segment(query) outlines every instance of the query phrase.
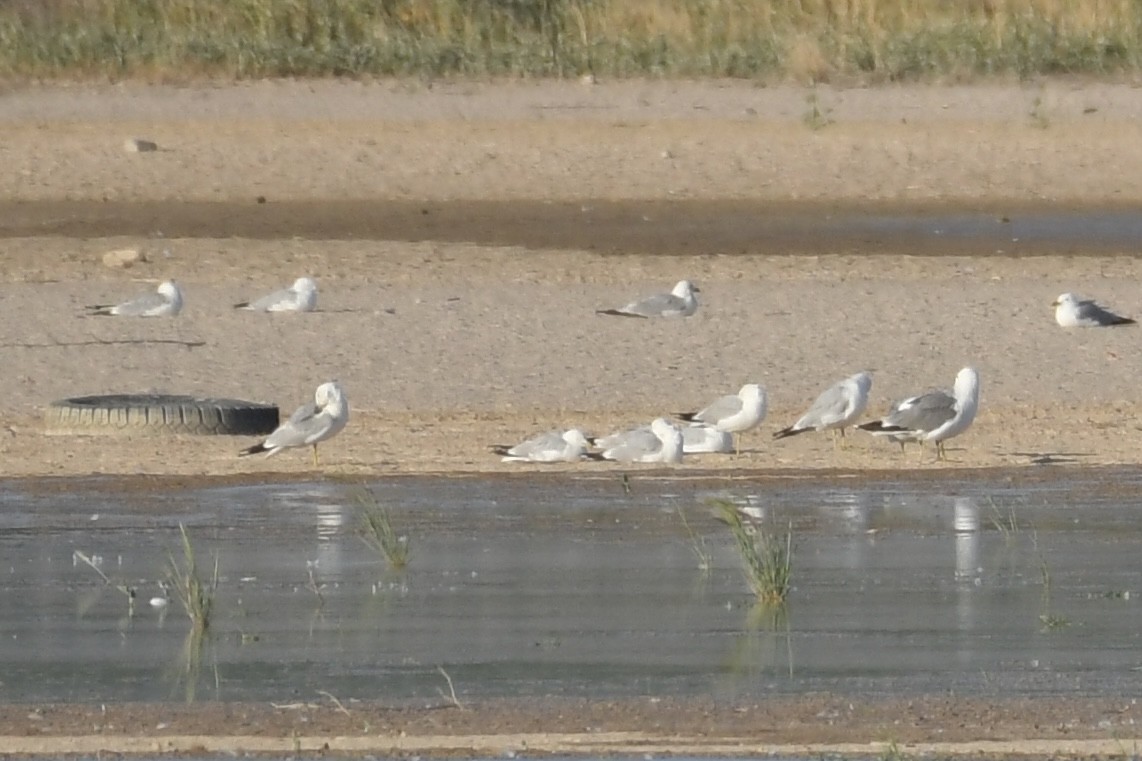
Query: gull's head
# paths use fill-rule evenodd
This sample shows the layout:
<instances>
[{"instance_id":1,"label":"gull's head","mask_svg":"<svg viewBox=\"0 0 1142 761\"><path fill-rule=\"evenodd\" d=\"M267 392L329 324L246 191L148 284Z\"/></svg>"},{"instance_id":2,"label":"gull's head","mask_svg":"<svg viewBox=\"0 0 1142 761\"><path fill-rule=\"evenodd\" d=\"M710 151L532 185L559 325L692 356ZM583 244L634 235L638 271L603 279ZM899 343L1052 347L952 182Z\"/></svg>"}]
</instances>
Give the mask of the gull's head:
<instances>
[{"instance_id":1,"label":"gull's head","mask_svg":"<svg viewBox=\"0 0 1142 761\"><path fill-rule=\"evenodd\" d=\"M329 382L323 383L317 387L315 394L315 403L317 407L324 408L329 405L339 403L344 400L344 392L338 380L334 380Z\"/></svg>"},{"instance_id":2,"label":"gull's head","mask_svg":"<svg viewBox=\"0 0 1142 761\"><path fill-rule=\"evenodd\" d=\"M1060 294L1051 305L1057 307L1064 306L1070 307L1075 305L1081 300L1073 293L1068 292Z\"/></svg>"},{"instance_id":3,"label":"gull's head","mask_svg":"<svg viewBox=\"0 0 1142 761\"><path fill-rule=\"evenodd\" d=\"M675 424L665 418L660 417L652 421L650 425L651 432L661 439L667 437L676 435L681 437L681 431Z\"/></svg>"},{"instance_id":4,"label":"gull's head","mask_svg":"<svg viewBox=\"0 0 1142 761\"><path fill-rule=\"evenodd\" d=\"M585 434L582 430L572 428L561 434L564 441L573 446L585 448L591 445Z\"/></svg>"},{"instance_id":5,"label":"gull's head","mask_svg":"<svg viewBox=\"0 0 1142 761\"><path fill-rule=\"evenodd\" d=\"M742 386L738 395L742 400L755 400L760 398L764 395L764 391L760 385L751 383Z\"/></svg>"},{"instance_id":6,"label":"gull's head","mask_svg":"<svg viewBox=\"0 0 1142 761\"><path fill-rule=\"evenodd\" d=\"M316 282L313 278L307 277L302 277L295 280L292 286L292 290L301 293L309 293L316 292L317 288Z\"/></svg>"},{"instance_id":7,"label":"gull's head","mask_svg":"<svg viewBox=\"0 0 1142 761\"><path fill-rule=\"evenodd\" d=\"M172 278L172 280L163 281L157 288L157 292L168 299L172 300L181 299L181 292L176 282Z\"/></svg>"},{"instance_id":8,"label":"gull's head","mask_svg":"<svg viewBox=\"0 0 1142 761\"><path fill-rule=\"evenodd\" d=\"M980 378L977 370L970 366L962 368L957 374L954 385L954 392L957 397L961 397L978 394L980 382Z\"/></svg>"},{"instance_id":9,"label":"gull's head","mask_svg":"<svg viewBox=\"0 0 1142 761\"><path fill-rule=\"evenodd\" d=\"M694 285L690 280L682 280L677 283L672 290L672 294L681 298L691 298L695 293L699 293L700 289Z\"/></svg>"},{"instance_id":10,"label":"gull's head","mask_svg":"<svg viewBox=\"0 0 1142 761\"><path fill-rule=\"evenodd\" d=\"M865 394L870 390L872 383L872 376L871 372L866 370L851 376L850 380L856 384Z\"/></svg>"}]
</instances>

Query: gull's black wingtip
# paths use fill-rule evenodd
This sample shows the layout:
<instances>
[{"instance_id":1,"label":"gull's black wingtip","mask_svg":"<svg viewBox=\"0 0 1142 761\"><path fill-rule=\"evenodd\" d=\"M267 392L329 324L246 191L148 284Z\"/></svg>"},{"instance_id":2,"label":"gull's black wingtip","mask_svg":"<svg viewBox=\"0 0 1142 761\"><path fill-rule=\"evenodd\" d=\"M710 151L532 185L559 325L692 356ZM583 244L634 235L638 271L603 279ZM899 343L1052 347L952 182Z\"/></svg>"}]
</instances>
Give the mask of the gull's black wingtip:
<instances>
[{"instance_id":1,"label":"gull's black wingtip","mask_svg":"<svg viewBox=\"0 0 1142 761\"><path fill-rule=\"evenodd\" d=\"M265 447L264 443L260 443L240 451L238 454L239 457L246 456L268 451L267 447Z\"/></svg>"},{"instance_id":2,"label":"gull's black wingtip","mask_svg":"<svg viewBox=\"0 0 1142 761\"><path fill-rule=\"evenodd\" d=\"M615 309L608 309L604 310L596 310L596 314L611 316L617 316L630 318L645 319L645 315L634 314Z\"/></svg>"},{"instance_id":3,"label":"gull's black wingtip","mask_svg":"<svg viewBox=\"0 0 1142 761\"><path fill-rule=\"evenodd\" d=\"M801 434L814 429L810 428L805 428L797 429L791 426L773 433L773 439L781 439Z\"/></svg>"},{"instance_id":4,"label":"gull's black wingtip","mask_svg":"<svg viewBox=\"0 0 1142 761\"><path fill-rule=\"evenodd\" d=\"M511 447L507 445L489 445L489 450L495 454L503 456L509 456L509 450Z\"/></svg>"}]
</instances>

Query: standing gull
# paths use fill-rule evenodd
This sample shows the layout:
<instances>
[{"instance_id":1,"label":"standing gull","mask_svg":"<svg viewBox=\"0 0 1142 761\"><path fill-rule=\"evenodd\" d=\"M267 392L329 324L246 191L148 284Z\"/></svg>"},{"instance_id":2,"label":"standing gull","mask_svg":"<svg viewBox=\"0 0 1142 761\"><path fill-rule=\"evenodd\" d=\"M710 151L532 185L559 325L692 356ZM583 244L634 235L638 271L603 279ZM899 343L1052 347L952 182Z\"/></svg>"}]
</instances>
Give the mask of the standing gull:
<instances>
[{"instance_id":1,"label":"standing gull","mask_svg":"<svg viewBox=\"0 0 1142 761\"><path fill-rule=\"evenodd\" d=\"M592 456L596 459L616 460L624 462L677 464L683 461L683 434L677 426L664 418L656 418L650 425L649 430L639 429L611 435L597 441L597 445L603 448L602 452Z\"/></svg>"},{"instance_id":2,"label":"standing gull","mask_svg":"<svg viewBox=\"0 0 1142 761\"><path fill-rule=\"evenodd\" d=\"M822 393L815 401L806 413L792 425L775 433L773 438L780 439L809 431L838 430L843 440L845 427L853 423L862 413L867 406L872 380L870 373L862 371L839 382Z\"/></svg>"},{"instance_id":3,"label":"standing gull","mask_svg":"<svg viewBox=\"0 0 1142 761\"><path fill-rule=\"evenodd\" d=\"M1135 320L1114 313L1100 306L1093 300L1083 299L1072 293L1063 293L1051 305L1056 307L1055 318L1058 324L1063 327L1108 327L1135 324Z\"/></svg>"},{"instance_id":4,"label":"standing gull","mask_svg":"<svg viewBox=\"0 0 1142 761\"><path fill-rule=\"evenodd\" d=\"M641 318L660 317L687 317L694 314L698 305L695 294L701 291L686 279L677 283L670 293L658 294L639 301L632 302L618 309L596 310L598 314Z\"/></svg>"},{"instance_id":5,"label":"standing gull","mask_svg":"<svg viewBox=\"0 0 1142 761\"><path fill-rule=\"evenodd\" d=\"M125 302L115 305L89 305L85 307L93 316L136 316L140 317L175 316L179 314L183 305L183 294L174 280L168 280L161 283L155 292L147 293Z\"/></svg>"},{"instance_id":6,"label":"standing gull","mask_svg":"<svg viewBox=\"0 0 1142 761\"><path fill-rule=\"evenodd\" d=\"M759 384L745 384L736 395L729 395L721 397L705 408L695 413L680 413L676 416L686 421L703 423L713 426L719 430L733 434L739 434L735 443L734 451L740 453L740 435L758 426L764 420L767 410L767 398L765 390Z\"/></svg>"},{"instance_id":7,"label":"standing gull","mask_svg":"<svg viewBox=\"0 0 1142 761\"><path fill-rule=\"evenodd\" d=\"M312 445L314 466L318 465L318 443L327 440L341 431L348 422L349 412L348 401L338 381L334 380L320 385L316 389L313 403L300 406L287 421L281 425L262 442L239 452L239 456L267 452L267 458L284 449Z\"/></svg>"},{"instance_id":8,"label":"standing gull","mask_svg":"<svg viewBox=\"0 0 1142 761\"><path fill-rule=\"evenodd\" d=\"M288 288L277 291L252 302L243 302L235 304L235 308L243 309L251 311L272 312L311 312L315 310L317 298L317 285L314 279L307 277L302 277L295 280L293 284Z\"/></svg>"},{"instance_id":9,"label":"standing gull","mask_svg":"<svg viewBox=\"0 0 1142 761\"><path fill-rule=\"evenodd\" d=\"M555 431L539 434L515 446L495 445L491 447L492 451L503 456L502 462L525 461L545 463L562 462L574 462L580 460L586 453L589 443L584 433L578 429L571 429L564 432Z\"/></svg>"},{"instance_id":10,"label":"standing gull","mask_svg":"<svg viewBox=\"0 0 1142 761\"><path fill-rule=\"evenodd\" d=\"M979 374L974 368L965 367L957 374L952 391L934 391L903 400L883 419L864 424L860 428L878 435L907 438L897 440L934 441L936 446L937 460L946 459L944 442L968 429L974 420L979 408L980 381Z\"/></svg>"}]
</instances>

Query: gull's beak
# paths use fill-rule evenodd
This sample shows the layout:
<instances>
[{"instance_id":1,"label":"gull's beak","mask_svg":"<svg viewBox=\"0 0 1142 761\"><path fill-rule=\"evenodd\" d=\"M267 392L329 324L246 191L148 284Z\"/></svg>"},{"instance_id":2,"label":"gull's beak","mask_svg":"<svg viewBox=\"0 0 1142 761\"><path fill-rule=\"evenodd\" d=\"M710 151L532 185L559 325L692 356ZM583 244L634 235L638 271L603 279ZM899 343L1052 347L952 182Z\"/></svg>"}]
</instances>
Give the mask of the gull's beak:
<instances>
[{"instance_id":1,"label":"gull's beak","mask_svg":"<svg viewBox=\"0 0 1142 761\"><path fill-rule=\"evenodd\" d=\"M1051 303L1051 306L1055 306L1056 307L1060 305L1062 303L1057 300L1056 300Z\"/></svg>"}]
</instances>

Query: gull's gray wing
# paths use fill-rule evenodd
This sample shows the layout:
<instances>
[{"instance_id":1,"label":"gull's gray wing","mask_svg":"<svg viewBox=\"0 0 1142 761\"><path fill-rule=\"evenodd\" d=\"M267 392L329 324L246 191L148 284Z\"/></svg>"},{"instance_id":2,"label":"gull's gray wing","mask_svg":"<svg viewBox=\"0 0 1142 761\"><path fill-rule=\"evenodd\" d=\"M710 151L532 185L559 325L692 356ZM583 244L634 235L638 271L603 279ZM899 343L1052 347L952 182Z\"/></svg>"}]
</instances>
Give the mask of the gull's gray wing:
<instances>
[{"instance_id":1,"label":"gull's gray wing","mask_svg":"<svg viewBox=\"0 0 1142 761\"><path fill-rule=\"evenodd\" d=\"M110 310L114 315L129 316L144 316L157 309L164 307L170 303L166 297L157 292L151 292L117 305Z\"/></svg>"},{"instance_id":2,"label":"gull's gray wing","mask_svg":"<svg viewBox=\"0 0 1142 761\"><path fill-rule=\"evenodd\" d=\"M670 293L656 294L640 301L633 302L624 307L620 311L630 314L635 314L646 317L657 317L678 314L684 311L686 305L683 299Z\"/></svg>"},{"instance_id":3,"label":"gull's gray wing","mask_svg":"<svg viewBox=\"0 0 1142 761\"><path fill-rule=\"evenodd\" d=\"M296 303L297 297L297 293L291 288L279 290L247 304L239 304L238 307L254 311L268 311L276 306L279 310L284 305Z\"/></svg>"},{"instance_id":4,"label":"gull's gray wing","mask_svg":"<svg viewBox=\"0 0 1142 761\"><path fill-rule=\"evenodd\" d=\"M592 445L604 450L622 446L632 442L637 443L642 442L646 445L652 445L649 443L659 441L647 425L635 429L613 433L593 440Z\"/></svg>"},{"instance_id":5,"label":"gull's gray wing","mask_svg":"<svg viewBox=\"0 0 1142 761\"><path fill-rule=\"evenodd\" d=\"M794 425L793 429L813 428L830 423L842 418L849 404L846 382L842 381L831 387L821 394L814 402L809 409Z\"/></svg>"},{"instance_id":6,"label":"gull's gray wing","mask_svg":"<svg viewBox=\"0 0 1142 761\"><path fill-rule=\"evenodd\" d=\"M648 428L639 428L611 435L598 441L597 445L603 448L608 458L622 461L639 459L644 456L658 451L662 447L662 443L656 435Z\"/></svg>"},{"instance_id":7,"label":"gull's gray wing","mask_svg":"<svg viewBox=\"0 0 1142 761\"><path fill-rule=\"evenodd\" d=\"M1082 300L1076 303L1076 316L1079 321L1095 326L1110 326L1130 323L1134 321L1114 313L1102 307L1092 300Z\"/></svg>"},{"instance_id":8,"label":"gull's gray wing","mask_svg":"<svg viewBox=\"0 0 1142 761\"><path fill-rule=\"evenodd\" d=\"M744 404L740 397L736 395L728 395L720 398L693 416L693 420L715 425L721 421L738 414L742 411Z\"/></svg>"},{"instance_id":9,"label":"gull's gray wing","mask_svg":"<svg viewBox=\"0 0 1142 761\"><path fill-rule=\"evenodd\" d=\"M936 429L955 416L956 399L945 391L934 391L900 401L883 421L885 428L898 428L903 430L928 432Z\"/></svg>"},{"instance_id":10,"label":"gull's gray wing","mask_svg":"<svg viewBox=\"0 0 1142 761\"><path fill-rule=\"evenodd\" d=\"M506 454L515 457L533 458L545 452L557 451L561 452L567 447L567 443L563 438L561 433L553 431L539 434L507 450Z\"/></svg>"},{"instance_id":11,"label":"gull's gray wing","mask_svg":"<svg viewBox=\"0 0 1142 761\"><path fill-rule=\"evenodd\" d=\"M705 453L732 453L734 450L732 434L720 431L712 425L704 424L696 424L680 428L683 436L683 451L688 454Z\"/></svg>"},{"instance_id":12,"label":"gull's gray wing","mask_svg":"<svg viewBox=\"0 0 1142 761\"><path fill-rule=\"evenodd\" d=\"M264 443L265 449L287 448L305 445L313 435L318 434L328 427L329 421L320 417L320 411L315 404L309 403L298 408L285 423L268 436Z\"/></svg>"}]
</instances>

